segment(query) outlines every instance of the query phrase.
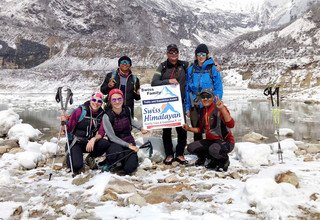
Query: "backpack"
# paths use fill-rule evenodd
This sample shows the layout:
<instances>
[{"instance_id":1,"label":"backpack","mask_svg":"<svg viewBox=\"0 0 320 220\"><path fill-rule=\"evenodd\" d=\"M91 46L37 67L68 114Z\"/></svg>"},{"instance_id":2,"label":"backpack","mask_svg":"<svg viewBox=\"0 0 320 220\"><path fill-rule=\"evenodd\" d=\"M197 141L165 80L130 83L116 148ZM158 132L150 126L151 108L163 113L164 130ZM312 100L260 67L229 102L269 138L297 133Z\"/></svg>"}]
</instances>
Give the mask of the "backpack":
<instances>
[{"instance_id":1,"label":"backpack","mask_svg":"<svg viewBox=\"0 0 320 220\"><path fill-rule=\"evenodd\" d=\"M81 114L78 120L78 122L81 122L83 120L87 113L87 110L85 106L84 105L80 105L79 107L72 110L70 114L67 115L67 117L66 124L67 124L69 119L71 116L75 111L77 109L80 107L81 107ZM74 129L72 132L68 132L67 135L69 141L72 141L74 136L73 133Z\"/></svg>"},{"instance_id":2,"label":"backpack","mask_svg":"<svg viewBox=\"0 0 320 220\"><path fill-rule=\"evenodd\" d=\"M134 91L136 91L136 88L137 76L132 74L131 73L134 87ZM117 70L112 70L111 78L109 79L115 79L117 75Z\"/></svg>"},{"instance_id":3,"label":"backpack","mask_svg":"<svg viewBox=\"0 0 320 220\"><path fill-rule=\"evenodd\" d=\"M78 105L78 108L72 109L71 113L67 115L67 119L66 123L67 123L72 114L76 111L75 110L79 108L80 107L81 107L81 114L78 120L78 122L82 121L86 115L87 114L87 110L85 106L84 105L80 105L79 107Z\"/></svg>"},{"instance_id":4,"label":"backpack","mask_svg":"<svg viewBox=\"0 0 320 220\"><path fill-rule=\"evenodd\" d=\"M166 71L167 67L167 61L165 61L161 63L162 68L161 73L161 79L163 75ZM186 73L187 73L188 63L186 62L181 62L183 68L185 72Z\"/></svg>"}]
</instances>

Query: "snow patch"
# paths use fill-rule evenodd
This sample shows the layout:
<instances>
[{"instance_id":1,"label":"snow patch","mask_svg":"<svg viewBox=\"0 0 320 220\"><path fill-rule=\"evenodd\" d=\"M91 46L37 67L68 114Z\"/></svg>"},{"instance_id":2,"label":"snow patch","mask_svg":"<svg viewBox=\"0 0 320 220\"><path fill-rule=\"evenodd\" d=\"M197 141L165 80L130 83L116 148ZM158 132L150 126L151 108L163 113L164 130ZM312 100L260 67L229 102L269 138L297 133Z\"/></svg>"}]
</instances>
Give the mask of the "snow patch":
<instances>
[{"instance_id":1,"label":"snow patch","mask_svg":"<svg viewBox=\"0 0 320 220\"><path fill-rule=\"evenodd\" d=\"M283 152L287 151L292 153L299 148L297 147L294 139L289 138L281 141L280 140L280 145ZM278 149L278 142L275 142L271 144L271 148L273 152L273 153L277 153Z\"/></svg>"},{"instance_id":2,"label":"snow patch","mask_svg":"<svg viewBox=\"0 0 320 220\"><path fill-rule=\"evenodd\" d=\"M266 144L256 144L249 142L241 142L235 144L235 150L237 158L245 165L250 166L268 165L271 152L270 146Z\"/></svg>"},{"instance_id":3,"label":"snow patch","mask_svg":"<svg viewBox=\"0 0 320 220\"><path fill-rule=\"evenodd\" d=\"M3 136L7 134L11 127L12 128L14 125L22 123L21 122L21 120L19 120L19 115L16 113L11 109L7 110L0 111L0 136Z\"/></svg>"},{"instance_id":4,"label":"snow patch","mask_svg":"<svg viewBox=\"0 0 320 220\"><path fill-rule=\"evenodd\" d=\"M29 151L24 151L26 152L20 152L16 154L16 158L21 166L26 169L32 169L36 167L38 162L43 159L42 155L41 153L37 153Z\"/></svg>"},{"instance_id":5,"label":"snow patch","mask_svg":"<svg viewBox=\"0 0 320 220\"><path fill-rule=\"evenodd\" d=\"M289 36L290 36L295 39L299 39L299 38L303 32L305 32L309 31L314 28L316 28L316 27L315 23L303 18L301 18L297 20L290 25L280 31L279 30L278 37L280 37L285 38Z\"/></svg>"},{"instance_id":6,"label":"snow patch","mask_svg":"<svg viewBox=\"0 0 320 220\"><path fill-rule=\"evenodd\" d=\"M17 124L10 128L9 132L8 130L8 135L9 139L19 140L20 137L25 137L29 140L34 140L39 138L39 136L41 133L38 129L34 129L30 124L21 123L23 124Z\"/></svg>"},{"instance_id":7,"label":"snow patch","mask_svg":"<svg viewBox=\"0 0 320 220\"><path fill-rule=\"evenodd\" d=\"M45 142L40 148L41 153L46 154L56 154L59 149L59 145L56 143L49 142Z\"/></svg>"}]
</instances>

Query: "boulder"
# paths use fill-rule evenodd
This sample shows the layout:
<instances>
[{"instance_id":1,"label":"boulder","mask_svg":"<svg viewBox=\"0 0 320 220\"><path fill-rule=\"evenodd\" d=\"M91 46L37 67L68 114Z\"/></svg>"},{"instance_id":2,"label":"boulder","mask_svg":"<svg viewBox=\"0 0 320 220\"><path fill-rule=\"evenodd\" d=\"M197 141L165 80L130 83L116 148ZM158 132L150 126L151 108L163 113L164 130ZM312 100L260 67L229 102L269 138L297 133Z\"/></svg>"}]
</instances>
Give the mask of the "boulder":
<instances>
[{"instance_id":1,"label":"boulder","mask_svg":"<svg viewBox=\"0 0 320 220\"><path fill-rule=\"evenodd\" d=\"M130 196L127 200L127 204L130 205L132 205L130 204L141 206L139 207L147 205L146 201L143 197L136 193L134 195Z\"/></svg>"},{"instance_id":2,"label":"boulder","mask_svg":"<svg viewBox=\"0 0 320 220\"><path fill-rule=\"evenodd\" d=\"M275 180L277 183L281 183L284 182L289 183L296 187L296 189L299 185L299 180L297 176L294 172L290 171L286 171L288 172L281 173L277 175L276 174Z\"/></svg>"},{"instance_id":3,"label":"boulder","mask_svg":"<svg viewBox=\"0 0 320 220\"><path fill-rule=\"evenodd\" d=\"M249 133L243 136L242 139L243 142L252 142L258 144L262 143L266 140L268 139L268 138L258 133L252 132L250 133Z\"/></svg>"},{"instance_id":4,"label":"boulder","mask_svg":"<svg viewBox=\"0 0 320 220\"><path fill-rule=\"evenodd\" d=\"M118 194L133 193L135 193L137 191L135 185L132 183L128 181L114 178L115 179L110 180L108 185L107 188L114 192Z\"/></svg>"}]
</instances>

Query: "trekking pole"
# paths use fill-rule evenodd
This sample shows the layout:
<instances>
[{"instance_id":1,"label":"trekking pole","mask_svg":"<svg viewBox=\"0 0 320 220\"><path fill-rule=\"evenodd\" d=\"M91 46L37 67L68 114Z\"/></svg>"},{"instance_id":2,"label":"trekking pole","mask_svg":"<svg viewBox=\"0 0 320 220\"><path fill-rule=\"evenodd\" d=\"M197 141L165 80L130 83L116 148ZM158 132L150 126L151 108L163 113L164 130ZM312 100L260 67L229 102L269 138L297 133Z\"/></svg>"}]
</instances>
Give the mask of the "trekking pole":
<instances>
[{"instance_id":1,"label":"trekking pole","mask_svg":"<svg viewBox=\"0 0 320 220\"><path fill-rule=\"evenodd\" d=\"M68 103L70 103L70 106L73 102L73 94L70 88L68 88L66 89L67 93L66 101L64 106L62 93L63 87L59 87L57 90L56 96L55 98L58 103L60 102L61 106L61 113L64 115L67 109ZM70 166L73 178L74 176L73 166L72 162L70 146L69 144L68 137L66 122L65 121L61 121L59 134L58 139L58 143L60 139L63 128L64 130L65 135L67 142L66 140L68 150ZM55 162L56 157L56 153L55 153L52 164L52 168L50 173L49 176L49 181L51 180L52 174L53 166Z\"/></svg>"},{"instance_id":2,"label":"trekking pole","mask_svg":"<svg viewBox=\"0 0 320 220\"><path fill-rule=\"evenodd\" d=\"M63 109L63 105L62 88L64 87L58 87L57 92L55 98L56 102L59 103L60 101L61 106L61 110ZM51 180L53 168L55 161L57 152L55 152L55 154L53 156L53 160L51 166L51 172L49 174L49 181ZM63 128L60 124L60 127L58 137L58 144L59 142L61 137L62 129Z\"/></svg>"},{"instance_id":3,"label":"trekking pole","mask_svg":"<svg viewBox=\"0 0 320 220\"><path fill-rule=\"evenodd\" d=\"M107 156L117 154L119 154L125 152L131 151L130 153L119 159L110 165L106 165L102 166L101 170L102 172L106 171L110 171L112 168L114 166L121 161L127 158L134 153L136 152L130 149L129 150L125 150L123 151L110 154L105 155ZM148 141L139 147L139 149L148 149L149 151L149 157L151 157L153 153L153 147L150 141L148 139Z\"/></svg>"},{"instance_id":4,"label":"trekking pole","mask_svg":"<svg viewBox=\"0 0 320 220\"><path fill-rule=\"evenodd\" d=\"M139 149L145 149L149 150L149 158L151 158L153 153L153 147L151 142L150 141L149 139L148 141L139 147Z\"/></svg>"},{"instance_id":5,"label":"trekking pole","mask_svg":"<svg viewBox=\"0 0 320 220\"><path fill-rule=\"evenodd\" d=\"M71 154L71 150L68 138L67 126L65 121L61 121L61 125L64 126L66 140L67 145L68 155L70 167L72 173L72 177L76 176L75 175L73 168L72 158ZM68 104L69 102L71 106L72 102L73 104L73 94L70 88L67 88L67 94L66 101L65 105L64 112L66 112Z\"/></svg>"},{"instance_id":6,"label":"trekking pole","mask_svg":"<svg viewBox=\"0 0 320 220\"><path fill-rule=\"evenodd\" d=\"M264 90L264 95L269 96L270 94L271 104L272 106L273 120L275 124L277 134L278 144L278 149L277 153L278 155L278 160L281 162L279 163L283 163L283 152L281 148L280 141L280 134L279 130L280 126L280 102L279 91L279 87L276 87L274 91L272 91L272 87L269 87ZM273 95L276 95L276 107L273 99Z\"/></svg>"}]
</instances>

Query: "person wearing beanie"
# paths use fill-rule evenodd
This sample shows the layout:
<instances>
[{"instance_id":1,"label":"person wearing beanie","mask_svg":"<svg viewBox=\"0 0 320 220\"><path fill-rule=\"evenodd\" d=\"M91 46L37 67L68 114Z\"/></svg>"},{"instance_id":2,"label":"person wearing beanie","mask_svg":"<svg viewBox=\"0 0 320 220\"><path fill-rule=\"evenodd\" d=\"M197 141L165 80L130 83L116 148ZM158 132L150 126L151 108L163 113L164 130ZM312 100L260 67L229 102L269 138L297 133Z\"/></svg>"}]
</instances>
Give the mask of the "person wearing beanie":
<instances>
[{"instance_id":1,"label":"person wearing beanie","mask_svg":"<svg viewBox=\"0 0 320 220\"><path fill-rule=\"evenodd\" d=\"M108 95L108 101L110 105L103 117L97 136L99 138L106 136L110 142L110 146L108 147L106 159L99 164L101 165L106 164L106 166L113 168L116 166L117 162L121 162L121 166L126 174L130 174L135 171L138 166L138 159L137 152L139 149L136 145L134 138L131 133L132 127L139 129L143 133L147 133L147 131L143 129L140 123L132 119L131 115L130 108L124 105L124 96L123 92L119 89L115 88L110 91Z\"/></svg>"},{"instance_id":2,"label":"person wearing beanie","mask_svg":"<svg viewBox=\"0 0 320 220\"><path fill-rule=\"evenodd\" d=\"M127 56L123 56L118 59L118 68L106 74L106 76L103 82L100 87L101 92L106 96L112 89L117 88L123 92L124 96L124 104L130 108L133 118L134 114L134 100L140 100L140 82L138 77L132 73L131 68L132 64L132 60Z\"/></svg>"},{"instance_id":3,"label":"person wearing beanie","mask_svg":"<svg viewBox=\"0 0 320 220\"><path fill-rule=\"evenodd\" d=\"M179 60L179 52L178 48L176 44L169 44L166 51L167 60L161 63L156 70L153 77L151 84L153 86L165 85L174 84L180 84L181 96L183 104L184 104L185 91L186 79L186 70L188 66L188 62ZM178 142L176 148L175 156L174 157L172 138L172 128L164 128L162 134L163 145L164 145L166 157L163 162L167 165L170 165L175 160L182 164L188 163L184 157L184 151L187 141L187 134L185 130L181 127L176 127Z\"/></svg>"},{"instance_id":4,"label":"person wearing beanie","mask_svg":"<svg viewBox=\"0 0 320 220\"><path fill-rule=\"evenodd\" d=\"M89 153L85 161L90 168L93 169L97 168L94 158L103 155L107 150L109 146L109 142L107 140L95 137L100 126L102 123L102 118L104 114L104 110L101 108L103 101L103 94L100 92L96 92L91 95L90 99L80 106L73 111L69 118L65 115L61 115L61 121L65 121L66 123L68 135L68 140L71 150L71 157L74 174L78 174L84 169L83 153ZM67 158L67 166L70 167L71 162Z\"/></svg>"},{"instance_id":5,"label":"person wearing beanie","mask_svg":"<svg viewBox=\"0 0 320 220\"><path fill-rule=\"evenodd\" d=\"M214 61L210 56L209 50L206 44L199 44L195 50L195 59L193 63L189 67L187 70L187 74L186 78L187 80L185 90L185 109L187 117L190 117L192 127L199 127L199 118L201 110L203 106L200 100L200 90L208 88L213 89L213 93L221 99L223 95L223 91L222 78L220 72L218 71ZM194 141L202 140L202 133L194 133Z\"/></svg>"}]
</instances>

